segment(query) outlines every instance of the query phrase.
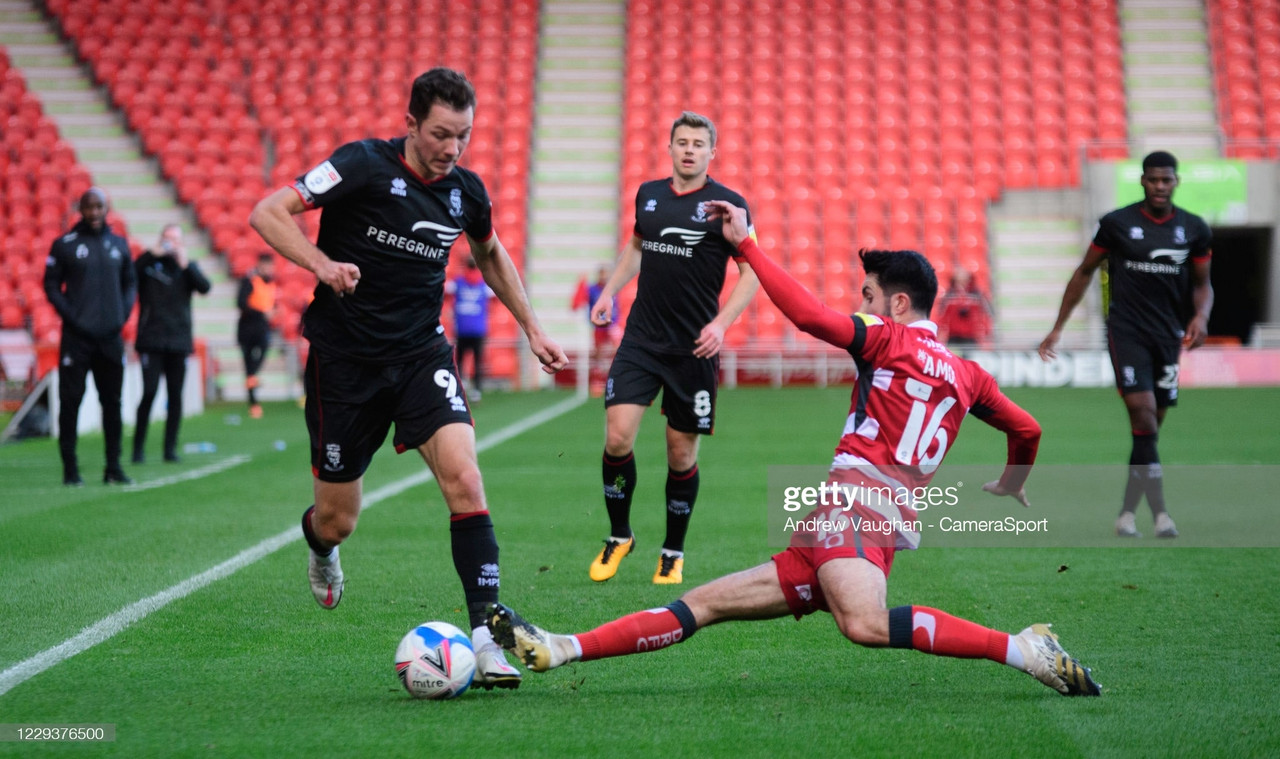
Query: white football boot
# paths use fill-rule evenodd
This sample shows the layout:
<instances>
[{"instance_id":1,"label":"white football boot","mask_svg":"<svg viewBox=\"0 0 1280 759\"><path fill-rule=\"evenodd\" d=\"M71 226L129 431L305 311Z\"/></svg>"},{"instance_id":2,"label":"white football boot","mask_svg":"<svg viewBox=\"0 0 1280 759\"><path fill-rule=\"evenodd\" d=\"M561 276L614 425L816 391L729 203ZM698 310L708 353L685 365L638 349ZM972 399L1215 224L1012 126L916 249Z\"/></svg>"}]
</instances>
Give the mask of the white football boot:
<instances>
[{"instance_id":1,"label":"white football boot","mask_svg":"<svg viewBox=\"0 0 1280 759\"><path fill-rule=\"evenodd\" d=\"M1083 666L1058 645L1058 637L1050 631L1050 624L1034 624L1013 637L1023 657L1024 671L1037 678L1040 682L1064 695L1101 696L1101 687L1091 679L1091 670Z\"/></svg>"},{"instance_id":2,"label":"white football boot","mask_svg":"<svg viewBox=\"0 0 1280 759\"><path fill-rule=\"evenodd\" d=\"M325 609L334 609L341 600L344 584L344 578L339 559L339 549L335 546L327 560L308 548L309 560L308 574L313 595L318 604Z\"/></svg>"}]
</instances>

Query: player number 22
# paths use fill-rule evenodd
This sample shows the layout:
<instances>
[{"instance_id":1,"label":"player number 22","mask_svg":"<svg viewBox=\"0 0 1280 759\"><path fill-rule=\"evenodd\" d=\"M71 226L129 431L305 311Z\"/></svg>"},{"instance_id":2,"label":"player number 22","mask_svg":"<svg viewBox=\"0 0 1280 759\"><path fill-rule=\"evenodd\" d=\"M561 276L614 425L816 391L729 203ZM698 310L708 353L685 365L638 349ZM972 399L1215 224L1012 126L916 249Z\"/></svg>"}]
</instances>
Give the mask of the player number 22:
<instances>
[{"instance_id":1,"label":"player number 22","mask_svg":"<svg viewBox=\"0 0 1280 759\"><path fill-rule=\"evenodd\" d=\"M916 399L913 403L901 438L895 452L895 458L900 464L909 465L917 462L922 473L928 473L935 470L945 454L948 441L947 431L941 427L943 418L956 402L955 397L946 397L929 413L928 402L934 389L930 385L908 378L906 382L906 393ZM930 454L929 449L934 443L936 447Z\"/></svg>"}]
</instances>

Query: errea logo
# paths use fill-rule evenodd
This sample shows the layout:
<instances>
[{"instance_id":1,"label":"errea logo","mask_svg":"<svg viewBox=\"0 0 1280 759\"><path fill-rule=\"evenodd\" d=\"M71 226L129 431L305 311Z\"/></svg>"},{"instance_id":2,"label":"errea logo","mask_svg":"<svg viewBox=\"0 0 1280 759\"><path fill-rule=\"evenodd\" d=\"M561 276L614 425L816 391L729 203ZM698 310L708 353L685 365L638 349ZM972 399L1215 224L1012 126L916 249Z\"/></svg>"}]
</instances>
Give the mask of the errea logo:
<instances>
[{"instance_id":1,"label":"errea logo","mask_svg":"<svg viewBox=\"0 0 1280 759\"><path fill-rule=\"evenodd\" d=\"M407 197L407 184L406 180L400 177L397 177L392 180L391 185L390 194L401 197Z\"/></svg>"}]
</instances>

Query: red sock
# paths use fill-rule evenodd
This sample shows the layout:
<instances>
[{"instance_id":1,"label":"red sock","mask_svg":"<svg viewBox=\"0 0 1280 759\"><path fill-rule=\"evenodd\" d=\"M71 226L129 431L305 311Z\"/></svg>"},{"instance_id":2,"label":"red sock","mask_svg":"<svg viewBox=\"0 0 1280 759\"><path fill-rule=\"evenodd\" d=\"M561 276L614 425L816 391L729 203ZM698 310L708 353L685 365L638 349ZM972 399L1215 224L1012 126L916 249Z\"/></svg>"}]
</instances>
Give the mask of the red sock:
<instances>
[{"instance_id":1,"label":"red sock","mask_svg":"<svg viewBox=\"0 0 1280 759\"><path fill-rule=\"evenodd\" d=\"M912 625L912 646L916 650L936 655L963 658L987 658L1000 663L1005 663L1010 636L1006 633L992 629L929 607L913 606Z\"/></svg>"},{"instance_id":2,"label":"red sock","mask_svg":"<svg viewBox=\"0 0 1280 759\"><path fill-rule=\"evenodd\" d=\"M679 642L684 638L684 630L677 616L669 609L664 607L634 613L605 624L592 631L576 635L582 650L582 661L605 658L661 649Z\"/></svg>"}]
</instances>

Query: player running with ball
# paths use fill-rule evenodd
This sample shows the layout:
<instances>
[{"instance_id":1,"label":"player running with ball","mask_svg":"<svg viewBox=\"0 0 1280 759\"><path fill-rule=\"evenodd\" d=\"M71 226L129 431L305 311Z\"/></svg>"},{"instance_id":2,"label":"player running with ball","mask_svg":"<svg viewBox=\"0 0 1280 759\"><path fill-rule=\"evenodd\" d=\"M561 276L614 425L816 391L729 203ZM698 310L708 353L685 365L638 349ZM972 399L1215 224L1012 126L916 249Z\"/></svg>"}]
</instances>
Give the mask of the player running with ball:
<instances>
[{"instance_id":1,"label":"player running with ball","mask_svg":"<svg viewBox=\"0 0 1280 759\"><path fill-rule=\"evenodd\" d=\"M917 547L913 510L879 499L866 497L834 510L845 515L842 532L794 535L790 546L767 563L723 577L696 588L665 607L634 613L579 635L555 635L533 625L502 604L491 605L488 622L496 640L537 672L570 663L656 650L687 639L702 627L730 620L767 619L827 610L848 639L863 646L909 648L940 656L988 659L1020 669L1064 695L1101 695L1089 672L1061 648L1047 625L1035 624L1013 636L926 606L886 607L887 579L896 550ZM859 369L849 416L830 471L831 482L868 489L927 486L955 436L967 411L1008 435L1008 463L1000 479L982 487L995 495L1010 495L1027 506L1024 484L1037 452L1041 429L1034 419L1000 392L994 379L976 364L954 356L936 338L936 327L928 318L938 287L934 271L923 255L910 251L863 251L863 311L851 317L826 307L766 256L749 236L745 211L727 202L710 201L707 211L723 219L723 233L757 274L769 297L799 328L849 352ZM887 538L858 530L864 519L878 524L890 519L901 527ZM925 372L927 363L951 365L955 372Z\"/></svg>"}]
</instances>

